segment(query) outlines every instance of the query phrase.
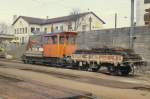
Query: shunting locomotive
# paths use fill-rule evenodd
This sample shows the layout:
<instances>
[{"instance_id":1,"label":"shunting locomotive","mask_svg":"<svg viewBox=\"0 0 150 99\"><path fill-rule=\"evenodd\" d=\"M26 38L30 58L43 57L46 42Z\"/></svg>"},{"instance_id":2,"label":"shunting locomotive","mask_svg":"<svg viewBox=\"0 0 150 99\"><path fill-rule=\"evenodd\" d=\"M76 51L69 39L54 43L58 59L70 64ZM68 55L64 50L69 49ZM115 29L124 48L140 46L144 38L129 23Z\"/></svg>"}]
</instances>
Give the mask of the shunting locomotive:
<instances>
[{"instance_id":1,"label":"shunting locomotive","mask_svg":"<svg viewBox=\"0 0 150 99\"><path fill-rule=\"evenodd\" d=\"M137 65L143 65L144 61L143 63L141 56L135 54L133 50L129 49L117 48L98 48L86 50L77 48L76 40L77 38L77 33L75 32L61 32L59 33L44 34L38 35L34 35L29 38L29 43L28 41L27 49L22 58L22 59L24 63L37 64L43 64L51 66L55 66L59 67L76 69L90 71L97 72L99 71L101 67L106 67L109 73L117 75L119 74L123 75L127 75L132 71L134 66Z\"/></svg>"}]
</instances>

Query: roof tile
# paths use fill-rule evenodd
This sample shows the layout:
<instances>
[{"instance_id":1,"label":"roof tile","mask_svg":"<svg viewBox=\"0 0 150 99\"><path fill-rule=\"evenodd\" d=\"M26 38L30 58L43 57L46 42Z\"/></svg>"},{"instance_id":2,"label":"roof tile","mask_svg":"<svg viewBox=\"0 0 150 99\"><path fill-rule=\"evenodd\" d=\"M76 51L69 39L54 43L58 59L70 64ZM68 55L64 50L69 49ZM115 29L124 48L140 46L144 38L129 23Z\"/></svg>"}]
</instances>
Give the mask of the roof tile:
<instances>
[{"instance_id":1,"label":"roof tile","mask_svg":"<svg viewBox=\"0 0 150 99\"><path fill-rule=\"evenodd\" d=\"M59 18L45 19L38 18L23 16L19 16L16 20L16 21L13 22L13 26L20 17L21 17L25 20L30 24L36 24L40 25L51 24L56 23L63 22L71 20L75 19L74 18L74 16L72 15L68 15L70 16L57 17ZM105 24L105 22L97 16L96 15L95 13L91 12L84 12L86 13L81 13L80 12L79 17L81 17L90 13L92 13L94 15Z\"/></svg>"}]
</instances>

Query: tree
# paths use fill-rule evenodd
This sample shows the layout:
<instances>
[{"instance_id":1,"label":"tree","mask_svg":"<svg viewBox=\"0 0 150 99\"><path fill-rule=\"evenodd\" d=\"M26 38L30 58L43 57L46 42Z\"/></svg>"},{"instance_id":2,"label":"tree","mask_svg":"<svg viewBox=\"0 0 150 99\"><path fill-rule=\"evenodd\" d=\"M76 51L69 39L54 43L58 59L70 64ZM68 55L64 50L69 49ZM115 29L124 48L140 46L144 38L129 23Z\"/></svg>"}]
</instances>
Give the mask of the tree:
<instances>
[{"instance_id":1,"label":"tree","mask_svg":"<svg viewBox=\"0 0 150 99\"><path fill-rule=\"evenodd\" d=\"M0 34L4 34L8 33L8 25L4 23L0 23Z\"/></svg>"},{"instance_id":2,"label":"tree","mask_svg":"<svg viewBox=\"0 0 150 99\"><path fill-rule=\"evenodd\" d=\"M73 9L71 13L69 14L72 16L72 20L75 24L75 25L74 29L76 32L80 24L80 10L78 9Z\"/></svg>"}]
</instances>

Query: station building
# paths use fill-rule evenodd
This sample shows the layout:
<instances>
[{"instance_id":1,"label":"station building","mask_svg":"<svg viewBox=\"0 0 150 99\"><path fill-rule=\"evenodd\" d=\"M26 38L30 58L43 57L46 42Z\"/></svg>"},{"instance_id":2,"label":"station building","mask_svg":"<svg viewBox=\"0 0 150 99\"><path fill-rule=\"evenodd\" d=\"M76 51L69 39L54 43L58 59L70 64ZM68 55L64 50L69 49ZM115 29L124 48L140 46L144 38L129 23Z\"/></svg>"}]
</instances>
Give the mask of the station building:
<instances>
[{"instance_id":1,"label":"station building","mask_svg":"<svg viewBox=\"0 0 150 99\"><path fill-rule=\"evenodd\" d=\"M83 31L98 30L103 28L103 24L105 24L105 22L93 12L84 12L86 13L81 13L79 14L66 16L54 18L51 19L47 18L43 19L41 18L37 18L24 16L20 16L14 21L12 25L13 25L14 33L17 41L21 43L26 43L28 40L30 35L32 35L38 33L51 33L56 32L73 31L77 32L79 31Z\"/></svg>"}]
</instances>

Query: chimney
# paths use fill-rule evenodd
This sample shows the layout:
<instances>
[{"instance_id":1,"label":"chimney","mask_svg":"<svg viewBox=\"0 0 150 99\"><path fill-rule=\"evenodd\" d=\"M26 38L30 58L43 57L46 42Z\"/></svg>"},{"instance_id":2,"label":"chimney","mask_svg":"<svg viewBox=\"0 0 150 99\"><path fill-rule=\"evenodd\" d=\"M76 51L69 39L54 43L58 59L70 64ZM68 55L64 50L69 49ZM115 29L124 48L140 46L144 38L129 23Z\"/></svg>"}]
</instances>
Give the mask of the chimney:
<instances>
[{"instance_id":1,"label":"chimney","mask_svg":"<svg viewBox=\"0 0 150 99\"><path fill-rule=\"evenodd\" d=\"M49 16L46 16L46 19L49 19Z\"/></svg>"},{"instance_id":2,"label":"chimney","mask_svg":"<svg viewBox=\"0 0 150 99\"><path fill-rule=\"evenodd\" d=\"M13 22L18 18L17 15L13 15Z\"/></svg>"}]
</instances>

